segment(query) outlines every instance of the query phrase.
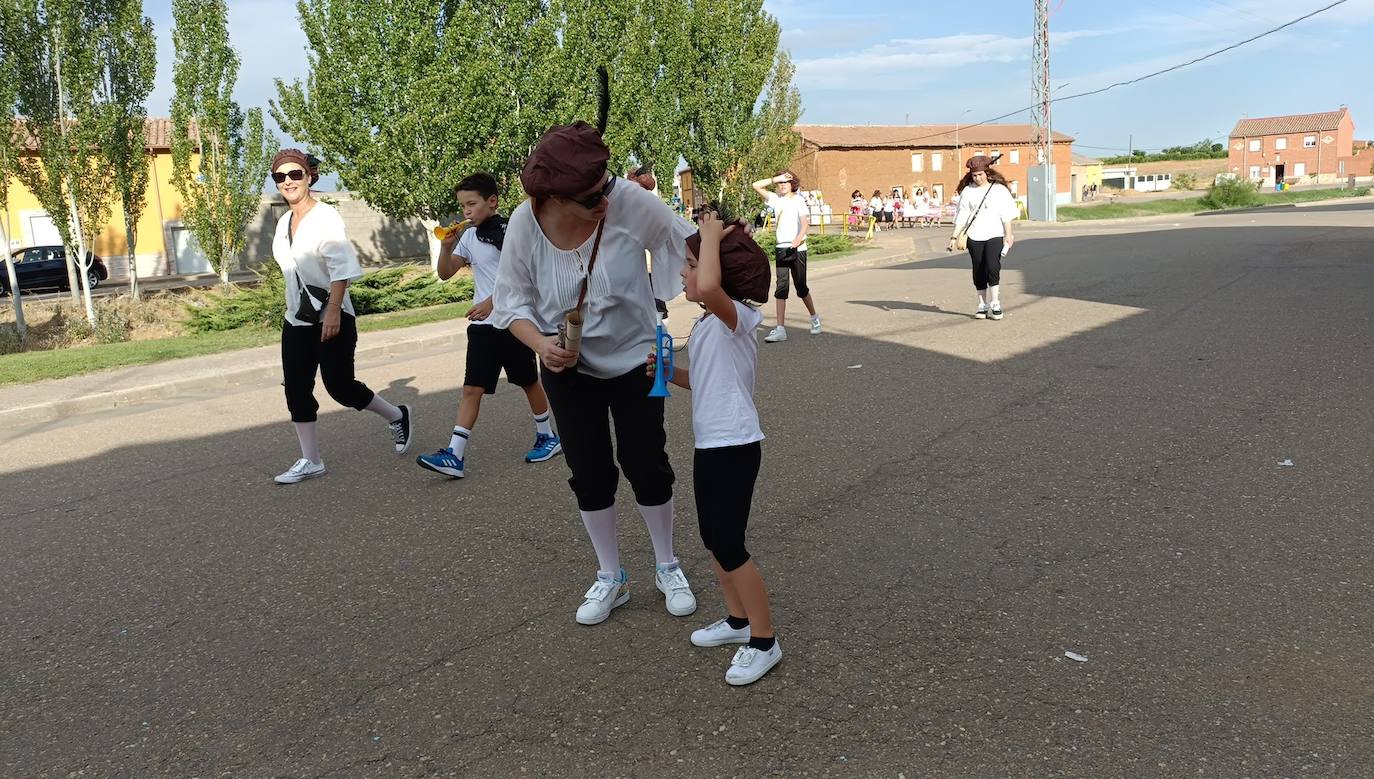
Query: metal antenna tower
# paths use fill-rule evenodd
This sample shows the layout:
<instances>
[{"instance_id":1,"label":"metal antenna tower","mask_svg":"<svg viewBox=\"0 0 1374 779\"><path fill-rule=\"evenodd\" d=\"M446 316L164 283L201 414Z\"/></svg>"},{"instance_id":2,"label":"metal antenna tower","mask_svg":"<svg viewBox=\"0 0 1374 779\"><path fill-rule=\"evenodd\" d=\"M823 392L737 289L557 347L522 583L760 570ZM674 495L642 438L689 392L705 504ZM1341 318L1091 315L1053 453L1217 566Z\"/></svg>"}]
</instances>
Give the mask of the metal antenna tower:
<instances>
[{"instance_id":1,"label":"metal antenna tower","mask_svg":"<svg viewBox=\"0 0 1374 779\"><path fill-rule=\"evenodd\" d=\"M1035 194L1043 198L1043 208L1038 215L1045 221L1055 221L1055 194L1056 184L1052 169L1054 162L1051 123L1050 53L1049 30L1049 0L1035 0L1035 28L1033 36L1033 55L1032 86L1034 107L1032 111L1032 140L1038 164L1044 167L1044 173L1041 177L1043 191Z\"/></svg>"}]
</instances>

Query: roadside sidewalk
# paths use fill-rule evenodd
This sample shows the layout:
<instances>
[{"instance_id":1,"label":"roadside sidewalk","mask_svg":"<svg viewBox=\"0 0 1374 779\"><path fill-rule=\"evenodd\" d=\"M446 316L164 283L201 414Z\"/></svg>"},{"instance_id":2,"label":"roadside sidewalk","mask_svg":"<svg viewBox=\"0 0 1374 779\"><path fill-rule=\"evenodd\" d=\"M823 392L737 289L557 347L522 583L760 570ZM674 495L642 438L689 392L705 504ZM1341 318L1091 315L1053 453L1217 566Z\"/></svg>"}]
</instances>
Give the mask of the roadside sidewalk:
<instances>
[{"instance_id":1,"label":"roadside sidewalk","mask_svg":"<svg viewBox=\"0 0 1374 779\"><path fill-rule=\"evenodd\" d=\"M27 427L73 416L174 399L178 394L238 385L274 383L281 379L279 346L272 345L131 367L66 378L0 388L0 428ZM356 356L359 363L439 349L452 350L460 363L466 348L466 318L362 334ZM869 247L856 255L832 261L817 261L811 276L822 277L858 269L918 259L924 255L943 254L944 233L927 229L928 236L909 235L907 230L880 233ZM696 306L680 298L670 305L670 330L676 331L697 314Z\"/></svg>"}]
</instances>

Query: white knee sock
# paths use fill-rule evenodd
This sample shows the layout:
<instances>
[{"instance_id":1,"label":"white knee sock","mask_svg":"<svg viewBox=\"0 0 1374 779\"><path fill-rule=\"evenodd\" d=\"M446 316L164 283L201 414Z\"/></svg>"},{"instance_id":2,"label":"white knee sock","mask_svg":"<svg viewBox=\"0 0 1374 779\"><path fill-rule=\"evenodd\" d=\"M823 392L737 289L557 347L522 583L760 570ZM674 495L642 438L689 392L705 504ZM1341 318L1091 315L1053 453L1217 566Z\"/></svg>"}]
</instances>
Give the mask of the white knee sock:
<instances>
[{"instance_id":1,"label":"white knee sock","mask_svg":"<svg viewBox=\"0 0 1374 779\"><path fill-rule=\"evenodd\" d=\"M598 558L600 572L607 572L614 576L619 576L620 567L618 549L616 508L613 504L611 507L597 511L580 511L581 516Z\"/></svg>"},{"instance_id":2,"label":"white knee sock","mask_svg":"<svg viewBox=\"0 0 1374 779\"><path fill-rule=\"evenodd\" d=\"M321 463L322 459L319 447L316 422L308 422L304 423L293 423L299 441L302 457L309 460L313 463Z\"/></svg>"},{"instance_id":3,"label":"white knee sock","mask_svg":"<svg viewBox=\"0 0 1374 779\"><path fill-rule=\"evenodd\" d=\"M457 458L462 459L464 456L466 446L468 442L471 430L456 425L453 429L450 443L450 447Z\"/></svg>"},{"instance_id":4,"label":"white knee sock","mask_svg":"<svg viewBox=\"0 0 1374 779\"><path fill-rule=\"evenodd\" d=\"M988 301L988 293L986 289L977 290L978 299L980 304L986 305Z\"/></svg>"},{"instance_id":5,"label":"white knee sock","mask_svg":"<svg viewBox=\"0 0 1374 779\"><path fill-rule=\"evenodd\" d=\"M537 433L547 435L553 435L551 420L551 411L547 410L542 414L535 414L534 419L536 426Z\"/></svg>"},{"instance_id":6,"label":"white knee sock","mask_svg":"<svg viewBox=\"0 0 1374 779\"><path fill-rule=\"evenodd\" d=\"M666 565L676 561L673 551L673 500L658 506L650 506L638 505L638 509L645 522L651 537L657 562L661 565Z\"/></svg>"},{"instance_id":7,"label":"white knee sock","mask_svg":"<svg viewBox=\"0 0 1374 779\"><path fill-rule=\"evenodd\" d=\"M988 289L991 305L1000 305L999 291L1000 285L991 285Z\"/></svg>"},{"instance_id":8,"label":"white knee sock","mask_svg":"<svg viewBox=\"0 0 1374 779\"><path fill-rule=\"evenodd\" d=\"M381 416L389 422L395 422L400 420L402 416L401 410L396 406L387 401L379 394L374 394L374 399L364 408Z\"/></svg>"}]
</instances>

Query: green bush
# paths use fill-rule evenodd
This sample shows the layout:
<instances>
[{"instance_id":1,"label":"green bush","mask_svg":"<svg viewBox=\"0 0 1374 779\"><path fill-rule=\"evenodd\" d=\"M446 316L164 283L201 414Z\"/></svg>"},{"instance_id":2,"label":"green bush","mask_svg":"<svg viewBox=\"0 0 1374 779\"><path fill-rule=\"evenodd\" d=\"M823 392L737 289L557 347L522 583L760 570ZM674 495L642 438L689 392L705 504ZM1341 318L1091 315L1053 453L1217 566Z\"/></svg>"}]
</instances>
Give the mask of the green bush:
<instances>
[{"instance_id":1,"label":"green bush","mask_svg":"<svg viewBox=\"0 0 1374 779\"><path fill-rule=\"evenodd\" d=\"M807 237L808 255L814 257L846 251L854 248L856 244L854 240L841 234L812 234ZM753 236L755 240L771 258L773 249L776 245L775 234L770 231L757 231Z\"/></svg>"},{"instance_id":2,"label":"green bush","mask_svg":"<svg viewBox=\"0 0 1374 779\"><path fill-rule=\"evenodd\" d=\"M1189 173L1180 173L1173 176L1172 181L1175 188L1182 190L1193 190L1197 188L1197 179L1196 175Z\"/></svg>"},{"instance_id":3,"label":"green bush","mask_svg":"<svg viewBox=\"0 0 1374 779\"><path fill-rule=\"evenodd\" d=\"M350 285L350 294L356 314L362 315L412 309L471 300L473 292L472 277L465 274L441 282L427 266L405 265L370 272ZM261 275L259 284L254 287L237 287L209 294L191 303L187 331L195 333L229 330L250 326L276 327L285 317L285 284L278 267L271 263Z\"/></svg>"},{"instance_id":4,"label":"green bush","mask_svg":"<svg viewBox=\"0 0 1374 779\"><path fill-rule=\"evenodd\" d=\"M1200 200L1201 205L1205 208L1214 210L1255 206L1262 203L1262 197L1258 194L1259 184L1247 180L1223 178L1212 185L1204 196Z\"/></svg>"}]
</instances>

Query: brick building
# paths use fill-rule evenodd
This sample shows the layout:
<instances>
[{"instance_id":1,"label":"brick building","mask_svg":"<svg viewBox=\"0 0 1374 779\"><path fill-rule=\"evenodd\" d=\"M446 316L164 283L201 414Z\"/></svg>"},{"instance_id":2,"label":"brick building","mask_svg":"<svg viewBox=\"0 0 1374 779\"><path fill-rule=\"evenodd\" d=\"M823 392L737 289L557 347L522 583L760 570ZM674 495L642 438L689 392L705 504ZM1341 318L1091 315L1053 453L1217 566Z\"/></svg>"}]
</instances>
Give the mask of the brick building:
<instances>
[{"instance_id":1,"label":"brick building","mask_svg":"<svg viewBox=\"0 0 1374 779\"><path fill-rule=\"evenodd\" d=\"M799 125L795 128L803 140L792 166L806 190L821 190L825 200L839 213L847 210L852 190L860 190L866 198L876 189L886 193L899 186L907 194L921 187L939 196L942 202L949 202L964 171L964 164L971 156L1003 154L996 167L1009 181L1013 194L1024 200L1028 185L1028 167L1037 164L1037 152L1031 144L1032 126L995 124L960 128L955 125L865 126ZM1057 203L1071 202L1071 137L1055 132L1053 154L1056 167Z\"/></svg>"},{"instance_id":2,"label":"brick building","mask_svg":"<svg viewBox=\"0 0 1374 779\"><path fill-rule=\"evenodd\" d=\"M1355 170L1353 144L1354 124L1347 107L1341 106L1339 110L1330 112L1261 118L1241 119L1230 134L1228 154L1228 171L1237 177L1261 182L1268 187L1280 182L1297 183L1333 183L1364 172Z\"/></svg>"}]
</instances>

